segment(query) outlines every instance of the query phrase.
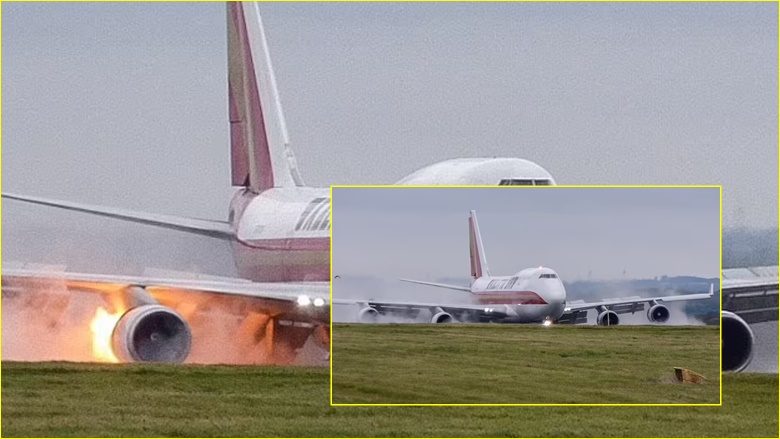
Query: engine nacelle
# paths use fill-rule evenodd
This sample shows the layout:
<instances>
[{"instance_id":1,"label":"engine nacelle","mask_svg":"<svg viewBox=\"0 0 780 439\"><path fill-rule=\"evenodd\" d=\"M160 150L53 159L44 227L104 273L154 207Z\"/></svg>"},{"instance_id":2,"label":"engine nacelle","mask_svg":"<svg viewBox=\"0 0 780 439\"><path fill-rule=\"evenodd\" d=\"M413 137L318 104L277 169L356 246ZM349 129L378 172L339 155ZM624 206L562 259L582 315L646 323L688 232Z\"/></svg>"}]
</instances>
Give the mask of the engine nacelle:
<instances>
[{"instance_id":1,"label":"engine nacelle","mask_svg":"<svg viewBox=\"0 0 780 439\"><path fill-rule=\"evenodd\" d=\"M647 317L650 322L663 323L669 320L670 316L670 310L666 306L659 304L655 304L648 309L647 313Z\"/></svg>"},{"instance_id":2,"label":"engine nacelle","mask_svg":"<svg viewBox=\"0 0 780 439\"><path fill-rule=\"evenodd\" d=\"M186 359L190 351L192 338L189 326L180 315L170 308L157 304L146 304L131 309L124 314L117 323L112 334L112 345L115 355L124 362L146 362L181 363Z\"/></svg>"},{"instance_id":3,"label":"engine nacelle","mask_svg":"<svg viewBox=\"0 0 780 439\"><path fill-rule=\"evenodd\" d=\"M725 371L737 372L746 368L752 359L753 354L754 336L752 331L748 324L741 318L737 315L728 311L722 311L722 369Z\"/></svg>"},{"instance_id":4,"label":"engine nacelle","mask_svg":"<svg viewBox=\"0 0 780 439\"><path fill-rule=\"evenodd\" d=\"M614 311L606 310L599 313L596 321L598 326L614 326L619 324L619 317Z\"/></svg>"},{"instance_id":5,"label":"engine nacelle","mask_svg":"<svg viewBox=\"0 0 780 439\"><path fill-rule=\"evenodd\" d=\"M369 323L376 323L379 317L379 312L375 308L371 307L366 307L361 309L358 316L360 322Z\"/></svg>"},{"instance_id":6,"label":"engine nacelle","mask_svg":"<svg viewBox=\"0 0 780 439\"><path fill-rule=\"evenodd\" d=\"M431 323L437 324L444 323L451 323L455 322L455 320L452 315L446 312L442 311L439 312L434 314L431 319Z\"/></svg>"}]
</instances>

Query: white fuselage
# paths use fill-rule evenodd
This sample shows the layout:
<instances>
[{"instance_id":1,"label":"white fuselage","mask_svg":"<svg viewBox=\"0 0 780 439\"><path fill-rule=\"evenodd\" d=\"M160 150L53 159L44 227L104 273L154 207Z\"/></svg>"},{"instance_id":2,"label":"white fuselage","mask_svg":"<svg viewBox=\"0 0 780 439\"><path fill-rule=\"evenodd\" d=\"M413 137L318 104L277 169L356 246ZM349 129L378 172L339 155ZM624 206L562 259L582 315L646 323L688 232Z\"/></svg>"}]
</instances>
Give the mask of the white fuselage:
<instances>
[{"instance_id":1,"label":"white fuselage","mask_svg":"<svg viewBox=\"0 0 780 439\"><path fill-rule=\"evenodd\" d=\"M471 293L476 303L484 306L488 309L504 312L509 316L505 321L510 322L541 322L546 320L555 321L563 314L566 300L566 293L563 284L554 271L544 267L525 269L511 276L484 276L474 280L471 286Z\"/></svg>"},{"instance_id":2,"label":"white fuselage","mask_svg":"<svg viewBox=\"0 0 780 439\"><path fill-rule=\"evenodd\" d=\"M330 215L330 197L329 188L289 187L269 189L258 194L245 189L237 192L230 205L229 221L236 237L234 244L234 256L239 276L255 281L273 282L296 281L329 281Z\"/></svg>"}]
</instances>

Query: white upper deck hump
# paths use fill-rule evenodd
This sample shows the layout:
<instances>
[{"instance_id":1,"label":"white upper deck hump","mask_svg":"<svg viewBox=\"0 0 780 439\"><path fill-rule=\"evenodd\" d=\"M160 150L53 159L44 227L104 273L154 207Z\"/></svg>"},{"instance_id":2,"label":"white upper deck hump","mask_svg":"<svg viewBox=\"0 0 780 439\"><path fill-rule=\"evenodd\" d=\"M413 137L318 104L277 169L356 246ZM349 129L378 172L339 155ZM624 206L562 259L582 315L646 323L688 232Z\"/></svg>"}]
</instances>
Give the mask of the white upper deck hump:
<instances>
[{"instance_id":1,"label":"white upper deck hump","mask_svg":"<svg viewBox=\"0 0 780 439\"><path fill-rule=\"evenodd\" d=\"M302 186L293 154L289 146L289 141L263 27L257 4L253 2L229 2L227 6L229 114L230 118L232 185L245 186L257 193L273 187Z\"/></svg>"},{"instance_id":2,"label":"white upper deck hump","mask_svg":"<svg viewBox=\"0 0 780 439\"><path fill-rule=\"evenodd\" d=\"M554 185L555 181L548 171L534 162L518 158L463 158L443 161L425 167L407 176L396 183L402 185Z\"/></svg>"},{"instance_id":3,"label":"white upper deck hump","mask_svg":"<svg viewBox=\"0 0 780 439\"><path fill-rule=\"evenodd\" d=\"M476 212L471 209L469 219L470 254L471 270L471 276L476 279L486 276L490 276L480 232L477 219Z\"/></svg>"}]
</instances>

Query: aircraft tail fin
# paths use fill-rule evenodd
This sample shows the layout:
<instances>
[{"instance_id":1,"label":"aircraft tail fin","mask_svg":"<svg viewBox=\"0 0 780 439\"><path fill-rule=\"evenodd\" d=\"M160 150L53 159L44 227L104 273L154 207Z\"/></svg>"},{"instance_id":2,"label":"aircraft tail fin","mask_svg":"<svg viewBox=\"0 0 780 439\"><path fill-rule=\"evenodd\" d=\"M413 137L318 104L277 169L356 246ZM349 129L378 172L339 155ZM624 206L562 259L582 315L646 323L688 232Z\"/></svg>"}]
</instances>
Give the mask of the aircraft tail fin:
<instances>
[{"instance_id":1,"label":"aircraft tail fin","mask_svg":"<svg viewBox=\"0 0 780 439\"><path fill-rule=\"evenodd\" d=\"M236 186L246 186L257 193L272 187L297 186L303 185L289 142L286 126L278 93L262 22L257 4L253 2L229 2L227 8L228 52L228 83L231 150L232 184Z\"/></svg>"},{"instance_id":2,"label":"aircraft tail fin","mask_svg":"<svg viewBox=\"0 0 780 439\"><path fill-rule=\"evenodd\" d=\"M471 209L469 219L469 239L471 270L471 276L476 279L481 277L490 275L486 259L477 219L476 211L472 210Z\"/></svg>"}]
</instances>

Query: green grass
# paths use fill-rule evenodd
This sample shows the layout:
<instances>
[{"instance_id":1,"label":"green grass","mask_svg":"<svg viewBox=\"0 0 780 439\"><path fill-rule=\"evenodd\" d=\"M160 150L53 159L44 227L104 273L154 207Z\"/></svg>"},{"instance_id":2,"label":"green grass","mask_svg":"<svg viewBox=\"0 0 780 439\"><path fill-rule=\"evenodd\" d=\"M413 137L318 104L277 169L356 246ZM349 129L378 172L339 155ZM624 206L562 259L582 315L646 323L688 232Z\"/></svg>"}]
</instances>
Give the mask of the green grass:
<instances>
[{"instance_id":1,"label":"green grass","mask_svg":"<svg viewBox=\"0 0 780 439\"><path fill-rule=\"evenodd\" d=\"M322 436L437 437L563 436L662 437L747 436L776 437L778 433L777 375L724 375L724 407L328 407L328 368L63 364L59 363L6 363L2 365L2 436L250 436Z\"/></svg>"},{"instance_id":2,"label":"green grass","mask_svg":"<svg viewBox=\"0 0 780 439\"><path fill-rule=\"evenodd\" d=\"M333 403L656 403L719 404L719 332L717 327L623 326L608 328L589 326L489 325L378 325L338 324L333 326ZM704 385L682 384L673 379L675 366L687 367L707 377Z\"/></svg>"}]
</instances>

